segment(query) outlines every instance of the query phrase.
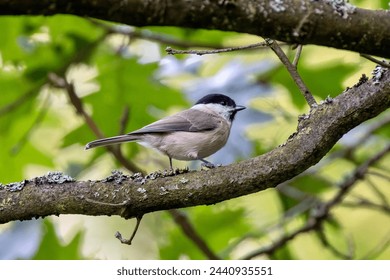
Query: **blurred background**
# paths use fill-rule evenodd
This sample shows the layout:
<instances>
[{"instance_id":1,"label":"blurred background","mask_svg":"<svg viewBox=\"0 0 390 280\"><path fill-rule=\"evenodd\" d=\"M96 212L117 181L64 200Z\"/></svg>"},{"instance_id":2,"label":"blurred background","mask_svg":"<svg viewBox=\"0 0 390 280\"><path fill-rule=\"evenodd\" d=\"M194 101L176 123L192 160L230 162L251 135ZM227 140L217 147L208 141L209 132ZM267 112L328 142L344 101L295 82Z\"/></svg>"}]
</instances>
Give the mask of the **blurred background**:
<instances>
[{"instance_id":1,"label":"blurred background","mask_svg":"<svg viewBox=\"0 0 390 280\"><path fill-rule=\"evenodd\" d=\"M97 137L69 99L68 92L50 79L50 72L66 79L82 102L84 109L105 136L112 136L137 129L155 120L188 107L204 95L217 92L229 95L239 104L248 108L237 115L228 144L209 159L212 163L228 164L263 154L281 144L296 130L298 116L308 112L308 106L289 75L272 51L265 49L206 55L166 55L165 47L179 48L186 45L191 49L238 46L261 42L262 38L246 34L165 27L137 28L63 15L49 17L0 17L0 159L0 183L5 184L43 175L50 171L61 171L79 180L96 180L108 177L113 169L129 173L105 148L84 151L84 145ZM361 125L345 135L326 157L304 173L279 187L214 205L182 209L185 216L214 253L225 259L241 258L302 226L315 203L329 199L338 189L338 185L359 165L380 150L390 139L390 111ZM129 236L136 222L115 217L94 217L70 215L0 225L0 259L204 259L208 257L185 235L169 213L161 211L145 215L132 246L122 245L114 236L116 231ZM331 217L324 223L320 233L316 231L301 234L276 251L257 258L286 259L334 259L347 258L390 259L389 176L390 156L373 168L365 180L358 183L342 203L333 209ZM356 83L363 73L370 77L375 65L356 53L315 46L305 46L299 62L298 70L317 101L336 96ZM131 142L120 147L125 157L146 172L169 168L168 158ZM389 1L371 0L349 1L360 8L389 9ZM174 167L200 169L199 163L174 161ZM293 59L295 51L285 45L285 52ZM166 43L155 34L171 42Z\"/></svg>"}]
</instances>

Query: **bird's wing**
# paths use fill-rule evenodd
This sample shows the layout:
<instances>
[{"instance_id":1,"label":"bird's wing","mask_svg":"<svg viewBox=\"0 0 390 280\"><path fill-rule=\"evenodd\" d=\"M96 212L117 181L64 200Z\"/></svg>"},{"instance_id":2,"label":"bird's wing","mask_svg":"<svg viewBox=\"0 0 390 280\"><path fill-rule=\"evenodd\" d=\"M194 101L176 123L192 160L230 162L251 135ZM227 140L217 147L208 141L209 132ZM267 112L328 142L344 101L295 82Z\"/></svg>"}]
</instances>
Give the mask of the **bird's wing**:
<instances>
[{"instance_id":1,"label":"bird's wing","mask_svg":"<svg viewBox=\"0 0 390 280\"><path fill-rule=\"evenodd\" d=\"M162 119L148 125L138 130L129 133L129 135L149 133L164 133L177 131L198 132L208 130L214 130L217 126L217 122L212 120L216 117L215 116L198 110L193 109L189 109L168 117Z\"/></svg>"}]
</instances>

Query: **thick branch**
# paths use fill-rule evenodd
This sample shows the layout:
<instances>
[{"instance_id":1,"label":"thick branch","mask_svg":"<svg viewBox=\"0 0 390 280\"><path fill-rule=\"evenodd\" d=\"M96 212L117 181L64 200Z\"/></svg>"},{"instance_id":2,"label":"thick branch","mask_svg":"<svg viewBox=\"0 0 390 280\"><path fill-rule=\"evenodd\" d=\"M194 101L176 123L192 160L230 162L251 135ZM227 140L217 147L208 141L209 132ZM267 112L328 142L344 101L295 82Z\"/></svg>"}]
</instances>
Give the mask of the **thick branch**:
<instances>
[{"instance_id":1,"label":"thick branch","mask_svg":"<svg viewBox=\"0 0 390 280\"><path fill-rule=\"evenodd\" d=\"M0 0L0 15L41 15L70 14L86 16L138 26L149 26L153 25L213 29L249 33L294 44L312 44L332 47L385 57L390 57L390 17L387 11L355 8L341 1L311 0L276 1L260 0L256 1L248 0L203 1L197 0L157 0L153 1L137 0L120 1L116 0L88 0L84 1L72 0L51 0L33 1L15 0L11 1Z\"/></svg>"},{"instance_id":2,"label":"thick branch","mask_svg":"<svg viewBox=\"0 0 390 280\"><path fill-rule=\"evenodd\" d=\"M16 185L12 188L4 186L0 187L0 223L4 223L14 220L23 220L50 215L69 214L100 215L119 215L125 218L130 218L154 211L216 203L273 187L295 176L319 161L345 133L366 120L374 117L390 107L390 71L384 70L380 81L373 79L369 81L362 81L357 85L343 93L311 110L310 114L301 118L298 126L298 130L286 143L263 155L235 164L206 171L194 172L165 177L161 174L156 173L144 178L137 176L131 178L117 177L100 181L54 183L42 178L30 180L21 185Z\"/></svg>"}]
</instances>

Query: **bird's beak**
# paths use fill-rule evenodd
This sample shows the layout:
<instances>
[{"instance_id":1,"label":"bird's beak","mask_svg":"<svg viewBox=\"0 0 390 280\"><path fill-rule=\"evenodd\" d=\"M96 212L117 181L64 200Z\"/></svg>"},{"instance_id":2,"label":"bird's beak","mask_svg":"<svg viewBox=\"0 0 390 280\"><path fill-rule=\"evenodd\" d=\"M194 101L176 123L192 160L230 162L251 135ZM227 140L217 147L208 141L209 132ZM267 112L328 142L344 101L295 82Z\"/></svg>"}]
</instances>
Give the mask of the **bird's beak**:
<instances>
[{"instance_id":1,"label":"bird's beak","mask_svg":"<svg viewBox=\"0 0 390 280\"><path fill-rule=\"evenodd\" d=\"M234 110L236 112L246 109L246 107L245 106L237 105L236 106Z\"/></svg>"}]
</instances>

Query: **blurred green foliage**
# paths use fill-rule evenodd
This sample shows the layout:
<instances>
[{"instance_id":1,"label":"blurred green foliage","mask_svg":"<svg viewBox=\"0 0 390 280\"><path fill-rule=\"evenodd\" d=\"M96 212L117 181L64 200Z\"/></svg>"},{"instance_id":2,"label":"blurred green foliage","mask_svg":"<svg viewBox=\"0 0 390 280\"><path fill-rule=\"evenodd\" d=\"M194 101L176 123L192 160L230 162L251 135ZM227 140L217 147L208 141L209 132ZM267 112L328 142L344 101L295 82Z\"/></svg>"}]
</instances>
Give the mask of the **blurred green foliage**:
<instances>
[{"instance_id":1,"label":"blurred green foliage","mask_svg":"<svg viewBox=\"0 0 390 280\"><path fill-rule=\"evenodd\" d=\"M71 241L67 244L63 245L55 230L55 226L51 221L46 219L43 223L44 224L43 235L42 241L36 253L32 259L39 260L75 260L82 259L80 252L80 244L82 241L82 232L77 233Z\"/></svg>"},{"instance_id":2,"label":"blurred green foliage","mask_svg":"<svg viewBox=\"0 0 390 280\"><path fill-rule=\"evenodd\" d=\"M116 135L123 128L121 122L125 108L129 109L128 121L124 128L125 132L136 129L170 112L188 105L186 99L176 88L157 79L154 74L165 55L162 50L167 46L160 44L157 52L135 38L108 35L105 30L86 19L63 15L50 17L0 17L1 32L0 37L0 183L6 183L40 175L47 170L71 171L80 179L104 178L118 164L107 157L104 149L83 152L83 145L96 137L71 105L64 91L51 86L48 77L49 72L67 76L70 82L74 82L76 91L86 110L106 136ZM216 254L225 259L239 258L246 253L268 244L275 238L304 223L312 209L307 199L313 202L327 199L337 191L337 185L361 162L373 155L379 145L389 141L390 126L383 126L354 156L336 157L349 146L341 141L320 165L286 183L283 191L270 190L270 200L259 204L246 197L212 206L203 206L183 210L199 234ZM307 107L292 79L283 68L278 67L258 77L259 82L275 86L275 94L257 102L266 104L268 114L275 116L273 120L253 129L248 134L258 148L254 156L280 144L295 130L298 114L307 113ZM356 82L362 73L368 74L373 65L361 59L354 53L304 49L298 70L318 101L339 94L345 89L347 79ZM339 207L326 225L325 232L335 244L345 244L343 236L359 234L353 238L356 247L368 250L377 245L374 241L389 232L388 216L367 210L361 215L347 207ZM33 259L66 259L97 258L94 254L84 256L83 251L99 252L99 244L87 245L83 232L100 230L80 225L72 226L80 232L63 244L60 232L56 232L57 225L45 218L43 239ZM161 228L150 227L156 247L154 254L157 259L205 259L196 245L187 238L169 215L161 215ZM145 28L181 41L216 45L253 43L254 37L241 34L167 27ZM273 259L320 258L335 258L314 235L303 237L267 256ZM369 184L360 183L353 195L357 197L368 197L376 202L389 200L388 174L381 177L372 177ZM210 57L205 67L222 68L231 58L251 62L273 57L271 51L259 51L259 54L243 53L228 56ZM149 153L135 145L130 145L124 149L128 158L149 159ZM140 62L139 52L153 53L156 59L147 63ZM317 65L312 59L319 55L329 57L330 62ZM386 259L390 257L390 250L385 248L374 257ZM121 246L121 257L130 259L128 246ZM317 239L312 248L298 249L313 238ZM274 205L278 205L278 213L264 217ZM388 8L388 1L376 1L377 7ZM369 236L362 234L368 228L375 232ZM153 168L162 168L159 164L151 160ZM365 252L357 251L356 257L365 256ZM137 50L130 49L135 42L139 43ZM348 139L356 141L357 135L351 134ZM355 5L368 3L356 0ZM102 253L107 259L112 257L108 254ZM176 83L185 82L180 77ZM274 226L282 221L284 226ZM385 113L377 119L386 118ZM291 118L280 118L280 114ZM136 257L142 258L142 251ZM388 157L383 167L389 163ZM93 246L87 251L85 246Z\"/></svg>"},{"instance_id":3,"label":"blurred green foliage","mask_svg":"<svg viewBox=\"0 0 390 280\"><path fill-rule=\"evenodd\" d=\"M199 234L204 237L210 248L220 256L224 258L229 258L228 252L224 252L228 247L229 242L235 239L240 238L242 233L250 232L251 227L247 221L244 208L230 209L223 207L216 206L214 207L209 207L199 206L201 207L192 208L187 211L186 212L195 228L199 230ZM188 238L182 238L182 231L176 226L172 228L165 245L159 247L159 251L161 259L177 259L181 258L198 259L203 259L204 257L194 244Z\"/></svg>"}]
</instances>

